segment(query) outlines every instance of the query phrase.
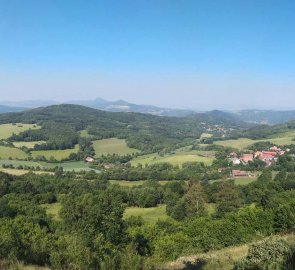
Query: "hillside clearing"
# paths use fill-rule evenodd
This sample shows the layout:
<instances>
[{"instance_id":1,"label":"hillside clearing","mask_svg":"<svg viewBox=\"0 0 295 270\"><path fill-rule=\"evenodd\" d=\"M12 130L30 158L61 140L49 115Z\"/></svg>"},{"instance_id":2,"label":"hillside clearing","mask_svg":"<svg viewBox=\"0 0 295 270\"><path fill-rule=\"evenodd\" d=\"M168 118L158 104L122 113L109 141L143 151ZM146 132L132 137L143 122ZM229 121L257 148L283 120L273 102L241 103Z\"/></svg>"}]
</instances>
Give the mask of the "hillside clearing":
<instances>
[{"instance_id":1,"label":"hillside clearing","mask_svg":"<svg viewBox=\"0 0 295 270\"><path fill-rule=\"evenodd\" d=\"M131 216L141 216L146 222L151 223L155 223L160 219L164 219L168 218L167 214L166 213L166 205L158 205L160 206L149 208L129 207L125 210L124 217L125 219Z\"/></svg>"},{"instance_id":2,"label":"hillside clearing","mask_svg":"<svg viewBox=\"0 0 295 270\"><path fill-rule=\"evenodd\" d=\"M19 142L13 142L13 145L18 148L25 147L27 147L28 149L32 149L36 146L34 145L40 145L46 143L45 141L31 141L29 142L21 141Z\"/></svg>"},{"instance_id":3,"label":"hillside clearing","mask_svg":"<svg viewBox=\"0 0 295 270\"><path fill-rule=\"evenodd\" d=\"M184 256L180 258L173 262L166 264L162 269L169 270L193 269L212 270L229 270L234 269L234 264L247 256L250 246L262 242L261 241L254 241L254 242L238 246L225 248L220 250L212 251L206 253L202 253L195 255L188 256ZM269 239L273 239L280 240L278 239L294 241L295 239L294 233L287 235L275 235L264 239L264 240ZM203 265L200 269L198 265Z\"/></svg>"},{"instance_id":4,"label":"hillside clearing","mask_svg":"<svg viewBox=\"0 0 295 270\"><path fill-rule=\"evenodd\" d=\"M270 142L277 145L281 146L286 145L295 144L294 137L295 139L295 132L286 132L278 134L277 134L268 138L256 140L254 140L246 138L241 138L234 140L230 140L218 141L214 142L214 144L219 145L226 147L230 147L235 148L241 150L245 149L251 145L258 142Z\"/></svg>"},{"instance_id":5,"label":"hillside clearing","mask_svg":"<svg viewBox=\"0 0 295 270\"><path fill-rule=\"evenodd\" d=\"M32 124L24 124L19 123L15 124L4 124L0 125L0 140L2 139L6 139L10 137L14 134L19 134L24 131L26 130L33 129L39 129L42 127Z\"/></svg>"},{"instance_id":6,"label":"hillside clearing","mask_svg":"<svg viewBox=\"0 0 295 270\"><path fill-rule=\"evenodd\" d=\"M137 149L129 148L126 143L127 142L123 139L111 138L110 139L106 139L93 141L93 146L95 150L96 156L97 157L101 156L102 155L114 154L123 155L131 154L139 152Z\"/></svg>"},{"instance_id":7,"label":"hillside clearing","mask_svg":"<svg viewBox=\"0 0 295 270\"><path fill-rule=\"evenodd\" d=\"M175 166L177 165L180 166L187 162L202 162L206 165L211 165L214 159L214 153L216 152L210 151L197 151L194 150L190 151L184 151L176 152L173 154L168 155L164 156L161 156L157 154L152 154L141 156L132 160L131 163L132 166L136 166L139 164L145 165L149 165L157 163L166 162L170 163Z\"/></svg>"},{"instance_id":8,"label":"hillside clearing","mask_svg":"<svg viewBox=\"0 0 295 270\"><path fill-rule=\"evenodd\" d=\"M60 220L59 214L59 210L60 211L62 206L61 205L61 204L57 202L58 203L46 204L42 204L41 206L45 209L47 214L53 216L53 220L54 218L57 222L58 221Z\"/></svg>"},{"instance_id":9,"label":"hillside clearing","mask_svg":"<svg viewBox=\"0 0 295 270\"><path fill-rule=\"evenodd\" d=\"M47 150L35 151L31 151L31 154L33 158L35 158L39 156L43 156L48 160L52 157L55 159L60 161L60 160L68 158L71 153L78 153L79 149L79 145L77 143L73 149L57 150Z\"/></svg>"},{"instance_id":10,"label":"hillside clearing","mask_svg":"<svg viewBox=\"0 0 295 270\"><path fill-rule=\"evenodd\" d=\"M13 169L0 168L0 171L5 173L18 176L26 174L30 172L30 170ZM33 171L34 174L53 174L53 172L39 171Z\"/></svg>"},{"instance_id":11,"label":"hillside clearing","mask_svg":"<svg viewBox=\"0 0 295 270\"><path fill-rule=\"evenodd\" d=\"M110 180L108 181L112 184L117 184L123 187L131 187L143 185L144 183L148 181L148 180L131 181L123 180ZM164 185L168 183L169 182L171 181L158 181L159 184Z\"/></svg>"},{"instance_id":12,"label":"hillside clearing","mask_svg":"<svg viewBox=\"0 0 295 270\"><path fill-rule=\"evenodd\" d=\"M28 156L25 152L20 149L11 147L1 146L0 147L0 159L11 159L9 158L16 159L24 159L28 157Z\"/></svg>"},{"instance_id":13,"label":"hillside clearing","mask_svg":"<svg viewBox=\"0 0 295 270\"><path fill-rule=\"evenodd\" d=\"M87 164L82 161L65 162L59 163L38 162L31 161L11 160L0 160L0 166L4 165L7 166L11 165L18 169L19 166L26 167L37 167L44 168L53 169L56 167L62 167L66 171L73 171L71 170L78 171L88 171L93 170L89 168Z\"/></svg>"}]
</instances>

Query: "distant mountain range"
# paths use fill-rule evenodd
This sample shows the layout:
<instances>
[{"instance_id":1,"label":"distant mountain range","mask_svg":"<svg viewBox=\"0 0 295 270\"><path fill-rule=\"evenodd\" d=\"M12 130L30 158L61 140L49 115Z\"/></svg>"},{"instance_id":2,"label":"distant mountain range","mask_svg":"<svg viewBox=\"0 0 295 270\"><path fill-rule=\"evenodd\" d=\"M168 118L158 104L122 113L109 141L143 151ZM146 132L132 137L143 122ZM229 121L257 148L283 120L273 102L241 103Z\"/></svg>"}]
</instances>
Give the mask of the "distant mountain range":
<instances>
[{"instance_id":1,"label":"distant mountain range","mask_svg":"<svg viewBox=\"0 0 295 270\"><path fill-rule=\"evenodd\" d=\"M159 107L151 105L140 105L128 102L124 100L110 101L100 98L93 100L74 100L63 103L66 104L80 105L96 109L113 112L133 112L156 115L160 116L183 117L196 114L198 112L193 110L173 109ZM295 119L295 110L278 111L274 110L242 110L238 111L227 111L241 121L251 123L273 125L287 122ZM46 107L52 105L60 105L62 103L52 100L27 100L29 101L16 102L6 101L0 102L0 113L11 112L19 112L28 109L42 107Z\"/></svg>"},{"instance_id":2,"label":"distant mountain range","mask_svg":"<svg viewBox=\"0 0 295 270\"><path fill-rule=\"evenodd\" d=\"M239 119L243 121L252 123L261 124L273 125L278 124L285 123L289 121L295 120L295 110L278 111L274 110L240 110L242 111L233 112Z\"/></svg>"},{"instance_id":3,"label":"distant mountain range","mask_svg":"<svg viewBox=\"0 0 295 270\"><path fill-rule=\"evenodd\" d=\"M22 107L8 106L4 105L0 105L0 113L15 112L20 112L26 110L27 108Z\"/></svg>"},{"instance_id":4,"label":"distant mountain range","mask_svg":"<svg viewBox=\"0 0 295 270\"><path fill-rule=\"evenodd\" d=\"M181 117L189 115L194 113L194 111L190 110L173 109L161 108L156 106L148 105L141 105L130 103L124 100L110 101L100 98L93 100L74 100L63 103L66 104L71 104L80 105L92 108L97 109L114 112L134 112L164 116L170 116ZM10 101L0 102L6 106L10 106L12 112L14 107L30 108L30 109L40 107L44 107L52 105L58 105L63 104L57 101L47 100L27 100L29 101L17 102L12 102ZM2 111L0 109L0 112L5 112L4 110ZM18 109L13 111L19 111Z\"/></svg>"}]
</instances>

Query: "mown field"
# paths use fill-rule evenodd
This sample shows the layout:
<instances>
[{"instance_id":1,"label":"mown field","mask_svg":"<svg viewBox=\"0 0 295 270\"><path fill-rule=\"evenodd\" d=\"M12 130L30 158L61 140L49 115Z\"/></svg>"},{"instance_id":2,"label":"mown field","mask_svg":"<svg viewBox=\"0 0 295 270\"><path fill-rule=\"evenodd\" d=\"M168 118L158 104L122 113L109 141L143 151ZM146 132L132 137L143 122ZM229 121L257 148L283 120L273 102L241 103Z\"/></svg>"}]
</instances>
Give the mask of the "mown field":
<instances>
[{"instance_id":1,"label":"mown field","mask_svg":"<svg viewBox=\"0 0 295 270\"><path fill-rule=\"evenodd\" d=\"M77 144L74 149L57 150L31 151L31 154L33 158L35 158L39 156L43 156L48 160L52 157L56 159L56 160L60 160L68 158L71 153L77 153L79 150L79 145Z\"/></svg>"},{"instance_id":2,"label":"mown field","mask_svg":"<svg viewBox=\"0 0 295 270\"><path fill-rule=\"evenodd\" d=\"M140 216L147 222L152 223L152 224L157 222L159 219L162 220L168 218L167 214L166 213L166 205L158 205L160 206L149 208L129 207L125 210L124 217L125 218L127 218L131 216Z\"/></svg>"},{"instance_id":3,"label":"mown field","mask_svg":"<svg viewBox=\"0 0 295 270\"><path fill-rule=\"evenodd\" d=\"M106 139L93 141L93 146L95 150L96 156L97 157L98 157L102 155L112 154L125 155L134 153L139 152L137 149L133 149L128 147L125 140L124 139L110 138L111 139Z\"/></svg>"},{"instance_id":4,"label":"mown field","mask_svg":"<svg viewBox=\"0 0 295 270\"><path fill-rule=\"evenodd\" d=\"M108 181L112 184L117 184L124 187L131 187L143 185L147 180L132 181L122 180L110 180ZM159 181L159 184L164 185L168 183L170 181Z\"/></svg>"},{"instance_id":5,"label":"mown field","mask_svg":"<svg viewBox=\"0 0 295 270\"><path fill-rule=\"evenodd\" d=\"M31 129L39 129L42 127L32 124L23 124L19 123L14 125L12 124L4 124L0 125L0 140L2 139L6 139L13 135L13 133L16 134L18 134L26 130Z\"/></svg>"},{"instance_id":6,"label":"mown field","mask_svg":"<svg viewBox=\"0 0 295 270\"><path fill-rule=\"evenodd\" d=\"M49 168L62 167L66 171L70 171L74 170L75 171L79 171L83 170L87 171L91 170L88 166L87 164L82 161L67 162L59 163L58 163L36 162L32 161L10 160L0 160L0 167L2 167L2 165L7 165L5 166L11 165L17 168L19 166L37 167L38 165L41 169L44 168Z\"/></svg>"},{"instance_id":7,"label":"mown field","mask_svg":"<svg viewBox=\"0 0 295 270\"><path fill-rule=\"evenodd\" d=\"M145 165L149 165L157 163L166 162L170 163L175 166L177 165L182 166L182 164L186 163L187 162L202 162L206 165L211 165L214 160L214 152L212 151L196 151L192 150L194 151L182 151L176 152L173 154L162 156L157 155L159 154L152 154L141 156L132 160L131 163L132 166L136 166L139 164Z\"/></svg>"},{"instance_id":8,"label":"mown field","mask_svg":"<svg viewBox=\"0 0 295 270\"><path fill-rule=\"evenodd\" d=\"M237 185L247 185L251 183L256 181L257 179L257 177L237 177L233 178L229 178L225 180L234 180L234 184ZM223 181L225 179L220 179L216 180L210 180L209 182L211 183Z\"/></svg>"},{"instance_id":9,"label":"mown field","mask_svg":"<svg viewBox=\"0 0 295 270\"><path fill-rule=\"evenodd\" d=\"M283 132L285 133L277 134L275 135L265 139L254 140L246 138L241 138L234 140L217 141L213 143L219 145L226 147L232 147L241 150L245 149L251 145L257 142L263 142L267 141L275 144L281 146L286 145L295 144L295 141L292 140L295 138L295 132Z\"/></svg>"},{"instance_id":10,"label":"mown field","mask_svg":"<svg viewBox=\"0 0 295 270\"><path fill-rule=\"evenodd\" d=\"M27 154L23 151L20 149L11 147L1 146L0 147L0 159L10 159L8 158L17 159L24 159L28 157L28 154Z\"/></svg>"},{"instance_id":11,"label":"mown field","mask_svg":"<svg viewBox=\"0 0 295 270\"><path fill-rule=\"evenodd\" d=\"M9 174L18 176L26 174L30 172L29 170L13 169L0 168L0 172L8 173ZM35 174L53 174L53 172L39 171L34 171Z\"/></svg>"},{"instance_id":12,"label":"mown field","mask_svg":"<svg viewBox=\"0 0 295 270\"><path fill-rule=\"evenodd\" d=\"M35 145L40 145L46 143L45 141L34 141L28 142L23 141L19 142L13 142L13 145L18 148L25 147L27 147L29 149L33 149Z\"/></svg>"}]
</instances>

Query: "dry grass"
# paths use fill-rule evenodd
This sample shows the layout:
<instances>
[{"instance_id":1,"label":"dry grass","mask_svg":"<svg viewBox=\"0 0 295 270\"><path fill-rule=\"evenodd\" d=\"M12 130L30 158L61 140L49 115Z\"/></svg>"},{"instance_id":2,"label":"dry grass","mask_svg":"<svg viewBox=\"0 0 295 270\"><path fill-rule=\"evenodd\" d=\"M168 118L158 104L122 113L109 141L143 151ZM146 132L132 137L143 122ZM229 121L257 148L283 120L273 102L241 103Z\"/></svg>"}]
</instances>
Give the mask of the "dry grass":
<instances>
[{"instance_id":1,"label":"dry grass","mask_svg":"<svg viewBox=\"0 0 295 270\"><path fill-rule=\"evenodd\" d=\"M235 263L247 256L250 245L255 244L262 241L256 241L251 243L239 246L227 248L215 251L211 251L207 253L202 253L195 255L182 257L173 262L166 264L162 269L171 270L191 269L214 270L229 270L233 269ZM270 237L274 239L295 240L295 234L290 234L288 235L278 235Z\"/></svg>"}]
</instances>

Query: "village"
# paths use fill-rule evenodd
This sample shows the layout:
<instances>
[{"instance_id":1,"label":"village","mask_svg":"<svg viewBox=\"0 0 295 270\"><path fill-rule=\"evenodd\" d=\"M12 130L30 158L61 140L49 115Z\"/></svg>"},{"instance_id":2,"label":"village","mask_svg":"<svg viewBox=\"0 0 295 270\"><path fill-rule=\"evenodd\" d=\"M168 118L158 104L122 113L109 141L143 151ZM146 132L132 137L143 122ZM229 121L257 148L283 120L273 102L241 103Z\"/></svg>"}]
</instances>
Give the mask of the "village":
<instances>
[{"instance_id":1,"label":"village","mask_svg":"<svg viewBox=\"0 0 295 270\"><path fill-rule=\"evenodd\" d=\"M235 152L230 153L229 157L229 161L234 165L243 165L247 166L248 165L256 159L261 161L265 163L265 167L269 167L278 160L278 157L284 155L285 153L290 151L290 149L288 148L284 150L277 146L273 146L268 149L263 151L256 151L252 153L244 153L240 154L240 155ZM232 170L231 175L233 177L240 177L249 176L249 172L236 169L237 170Z\"/></svg>"}]
</instances>

